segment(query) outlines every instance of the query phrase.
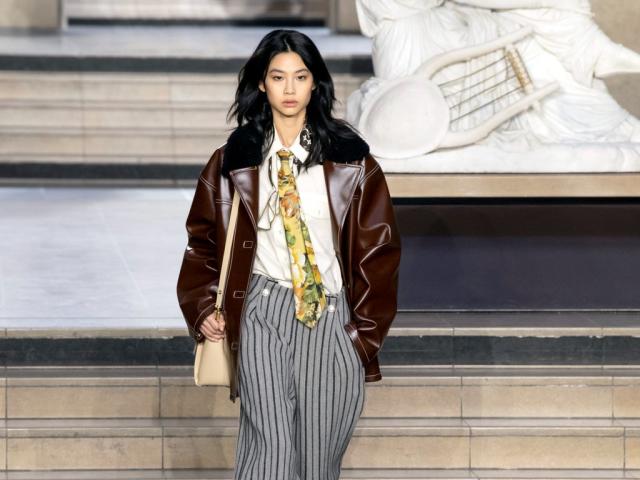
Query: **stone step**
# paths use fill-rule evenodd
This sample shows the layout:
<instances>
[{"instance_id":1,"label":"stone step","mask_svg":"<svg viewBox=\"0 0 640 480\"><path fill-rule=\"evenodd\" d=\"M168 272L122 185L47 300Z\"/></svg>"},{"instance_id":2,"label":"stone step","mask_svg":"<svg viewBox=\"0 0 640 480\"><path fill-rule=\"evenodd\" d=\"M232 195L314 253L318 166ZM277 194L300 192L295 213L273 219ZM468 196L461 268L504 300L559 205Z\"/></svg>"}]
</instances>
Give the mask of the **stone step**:
<instances>
[{"instance_id":1,"label":"stone step","mask_svg":"<svg viewBox=\"0 0 640 480\"><path fill-rule=\"evenodd\" d=\"M39 134L57 133L66 131L80 133L85 129L95 130L94 134L102 131L125 134L129 131L139 132L146 131L164 133L169 129L208 133L213 130L223 130L230 127L225 120L227 106L205 106L201 105L185 106L127 106L107 105L91 108L76 106L17 106L0 104L0 127L5 134L31 132Z\"/></svg>"},{"instance_id":2,"label":"stone step","mask_svg":"<svg viewBox=\"0 0 640 480\"><path fill-rule=\"evenodd\" d=\"M343 461L344 468L416 468L551 469L640 469L640 419L534 419L522 418L512 419L442 418L360 418ZM6 460L7 470L120 469L163 469L232 468L237 438L237 418L195 418L128 419L9 419L5 421Z\"/></svg>"},{"instance_id":3,"label":"stone step","mask_svg":"<svg viewBox=\"0 0 640 480\"><path fill-rule=\"evenodd\" d=\"M125 71L119 72L78 72L54 71L50 72L1 70L0 75L0 101L29 105L38 104L63 106L68 105L80 106L89 105L117 105L122 107L161 104L179 105L184 104L227 104L228 100L233 99L237 83L237 73L220 72L204 73L155 72L138 73ZM337 97L356 89L368 76L370 72L348 73L350 72L332 74Z\"/></svg>"},{"instance_id":4,"label":"stone step","mask_svg":"<svg viewBox=\"0 0 640 480\"><path fill-rule=\"evenodd\" d=\"M52 162L60 158L65 158L66 162L87 163L159 163L194 164L202 167L216 148L224 143L227 137L214 131L200 133L191 131L180 135L175 131L156 129L152 132L125 130L61 130L51 129L45 133L36 129L24 130L8 129L0 133L0 161L10 163L33 162Z\"/></svg>"},{"instance_id":5,"label":"stone step","mask_svg":"<svg viewBox=\"0 0 640 480\"><path fill-rule=\"evenodd\" d=\"M361 469L343 468L340 479L381 480L523 480L573 480L577 479L602 480L640 478L640 471L631 469L626 470L618 469L603 470L599 469L539 469L535 470L523 469L386 469L367 468ZM134 470L82 470L9 472L5 478L9 480L141 480L179 479L184 480L233 480L233 471L229 469L188 469L170 470L136 469Z\"/></svg>"},{"instance_id":6,"label":"stone step","mask_svg":"<svg viewBox=\"0 0 640 480\"><path fill-rule=\"evenodd\" d=\"M261 39L272 30L273 26L255 25L250 28L228 25L207 26L195 25L168 25L162 21L160 25L147 25L75 26L58 32L50 32L28 36L16 35L11 32L0 32L0 71L12 71L20 73L43 73L45 78L50 74L62 72L82 75L89 72L130 74L134 72L191 74L199 73L214 74L223 73L236 76ZM303 30L315 42L332 74L353 73L372 74L371 49L372 40L356 32L335 34L329 28L322 26L311 26L309 21Z\"/></svg>"},{"instance_id":7,"label":"stone step","mask_svg":"<svg viewBox=\"0 0 640 480\"><path fill-rule=\"evenodd\" d=\"M53 72L47 75L37 72L0 72L0 163L5 164L6 176L12 176L6 165L40 164L91 165L95 164L116 165L163 164L202 167L215 148L224 143L232 127L226 121L227 110L233 101L237 77L226 73L204 75L153 73L142 74L82 73ZM349 74L339 74L334 77L337 98L341 102L334 111L337 116L344 116L346 96L359 85L360 77Z\"/></svg>"},{"instance_id":8,"label":"stone step","mask_svg":"<svg viewBox=\"0 0 640 480\"><path fill-rule=\"evenodd\" d=\"M640 368L476 367L417 367L382 366L382 381L367 384L362 418L444 418L515 419L524 418L552 420L558 418L569 419L595 418L606 420L640 419ZM227 387L198 387L194 385L192 365L167 367L70 367L64 368L6 367L6 378L0 378L0 418L14 419L107 418L145 418L238 417L239 402L229 402Z\"/></svg>"},{"instance_id":9,"label":"stone step","mask_svg":"<svg viewBox=\"0 0 640 480\"><path fill-rule=\"evenodd\" d=\"M4 134L13 135L33 133L39 135L66 133L98 135L102 132L125 135L136 135L143 131L156 132L162 135L171 134L171 130L186 133L209 135L214 131L230 130L231 126L225 119L230 102L226 103L204 105L200 103L169 105L125 105L103 104L95 107L71 105L24 106L0 104L0 129ZM342 114L345 110L337 107L336 112Z\"/></svg>"},{"instance_id":10,"label":"stone step","mask_svg":"<svg viewBox=\"0 0 640 480\"><path fill-rule=\"evenodd\" d=\"M553 311L498 311L424 310L399 309L388 333L388 337L407 336L467 336L551 338L574 337L640 337L640 311L575 310ZM110 318L108 328L102 318L56 318L55 322L39 317L24 317L18 318L6 317L0 330L0 339L4 337L19 338L72 338L129 337L166 338L186 335L186 325L182 318L172 317L159 319L154 317ZM7 189L7 194L2 200L7 202L11 201L11 193ZM78 197L71 191L69 198L76 201Z\"/></svg>"},{"instance_id":11,"label":"stone step","mask_svg":"<svg viewBox=\"0 0 640 480\"><path fill-rule=\"evenodd\" d=\"M399 311L379 356L381 365L459 367L468 366L540 366L637 367L640 349L640 319L637 312L578 311L544 312L460 312L455 311ZM109 328L105 328L104 318L59 317L54 328L47 318L18 317L6 319L6 330L0 330L0 365L20 366L159 365L191 365L193 361L193 344L181 318L134 317L128 318L109 317Z\"/></svg>"},{"instance_id":12,"label":"stone step","mask_svg":"<svg viewBox=\"0 0 640 480\"><path fill-rule=\"evenodd\" d=\"M128 101L140 105L151 103L209 102L220 101L233 97L237 82L237 75L223 72L210 74L151 72L147 73L121 72L59 72L15 71L0 71L0 101L38 102L64 105L70 102L116 102L126 107Z\"/></svg>"}]
</instances>

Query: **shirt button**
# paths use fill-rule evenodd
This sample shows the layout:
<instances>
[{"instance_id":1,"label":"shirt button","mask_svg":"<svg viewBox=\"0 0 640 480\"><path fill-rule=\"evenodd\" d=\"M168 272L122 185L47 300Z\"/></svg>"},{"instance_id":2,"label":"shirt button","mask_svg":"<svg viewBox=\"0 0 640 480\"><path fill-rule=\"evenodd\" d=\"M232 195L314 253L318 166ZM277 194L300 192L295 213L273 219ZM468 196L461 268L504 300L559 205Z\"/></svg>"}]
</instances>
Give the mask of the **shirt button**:
<instances>
[{"instance_id":1,"label":"shirt button","mask_svg":"<svg viewBox=\"0 0 640 480\"><path fill-rule=\"evenodd\" d=\"M334 312L335 310L335 306L333 304L329 304L327 308L329 312Z\"/></svg>"},{"instance_id":2,"label":"shirt button","mask_svg":"<svg viewBox=\"0 0 640 480\"><path fill-rule=\"evenodd\" d=\"M270 292L268 288L264 288L262 291L262 295L265 296L269 295Z\"/></svg>"}]
</instances>

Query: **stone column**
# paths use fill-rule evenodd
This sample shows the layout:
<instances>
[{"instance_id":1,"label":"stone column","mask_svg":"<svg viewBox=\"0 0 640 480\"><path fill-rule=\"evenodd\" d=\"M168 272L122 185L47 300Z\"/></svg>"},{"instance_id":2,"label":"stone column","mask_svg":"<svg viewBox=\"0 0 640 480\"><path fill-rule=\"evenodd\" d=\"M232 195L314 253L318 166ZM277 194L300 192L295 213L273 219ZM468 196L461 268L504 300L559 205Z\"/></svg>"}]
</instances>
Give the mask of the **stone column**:
<instances>
[{"instance_id":1,"label":"stone column","mask_svg":"<svg viewBox=\"0 0 640 480\"><path fill-rule=\"evenodd\" d=\"M2 0L0 3L0 28L14 30L60 30L63 26L63 0Z\"/></svg>"},{"instance_id":2,"label":"stone column","mask_svg":"<svg viewBox=\"0 0 640 480\"><path fill-rule=\"evenodd\" d=\"M328 11L327 25L334 33L360 33L355 4L355 0L329 0Z\"/></svg>"}]
</instances>

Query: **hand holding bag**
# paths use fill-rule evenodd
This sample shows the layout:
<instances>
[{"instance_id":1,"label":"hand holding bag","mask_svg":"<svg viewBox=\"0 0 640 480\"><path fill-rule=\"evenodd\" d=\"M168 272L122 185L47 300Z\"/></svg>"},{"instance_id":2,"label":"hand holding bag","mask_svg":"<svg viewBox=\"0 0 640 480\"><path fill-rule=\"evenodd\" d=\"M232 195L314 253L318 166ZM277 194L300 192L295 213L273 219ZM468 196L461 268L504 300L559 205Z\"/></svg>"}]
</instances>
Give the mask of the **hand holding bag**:
<instances>
[{"instance_id":1,"label":"hand holding bag","mask_svg":"<svg viewBox=\"0 0 640 480\"><path fill-rule=\"evenodd\" d=\"M232 371L232 355L228 341L228 335L222 339L218 341L205 340L197 343L195 351L194 374L194 379L197 386L213 385L230 387L231 376L236 373ZM219 312L223 312L223 299L229 265L229 259L231 247L236 227L239 202L239 196L234 188L234 193L229 225L226 238L214 311L217 320Z\"/></svg>"}]
</instances>

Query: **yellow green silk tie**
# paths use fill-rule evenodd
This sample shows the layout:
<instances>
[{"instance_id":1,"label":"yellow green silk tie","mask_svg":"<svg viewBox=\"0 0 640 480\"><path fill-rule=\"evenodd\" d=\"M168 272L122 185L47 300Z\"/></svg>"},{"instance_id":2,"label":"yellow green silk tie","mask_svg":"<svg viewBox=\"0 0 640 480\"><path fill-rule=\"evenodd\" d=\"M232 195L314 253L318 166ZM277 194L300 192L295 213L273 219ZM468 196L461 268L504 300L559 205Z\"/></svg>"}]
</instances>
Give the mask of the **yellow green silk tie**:
<instances>
[{"instance_id":1,"label":"yellow green silk tie","mask_svg":"<svg viewBox=\"0 0 640 480\"><path fill-rule=\"evenodd\" d=\"M326 304L326 299L319 269L316 263L314 251L307 226L301 217L300 208L300 199L295 180L289 161L293 153L285 149L276 151L281 163L278 173L278 191L286 241L290 254L293 290L296 308L296 318L310 328L315 326Z\"/></svg>"}]
</instances>

